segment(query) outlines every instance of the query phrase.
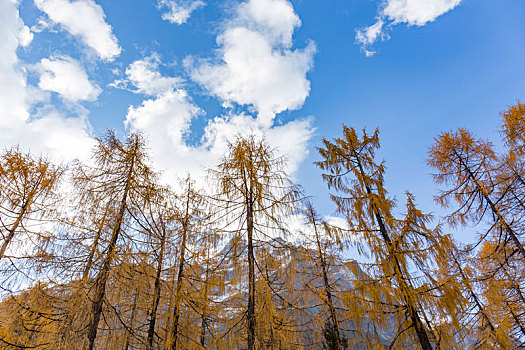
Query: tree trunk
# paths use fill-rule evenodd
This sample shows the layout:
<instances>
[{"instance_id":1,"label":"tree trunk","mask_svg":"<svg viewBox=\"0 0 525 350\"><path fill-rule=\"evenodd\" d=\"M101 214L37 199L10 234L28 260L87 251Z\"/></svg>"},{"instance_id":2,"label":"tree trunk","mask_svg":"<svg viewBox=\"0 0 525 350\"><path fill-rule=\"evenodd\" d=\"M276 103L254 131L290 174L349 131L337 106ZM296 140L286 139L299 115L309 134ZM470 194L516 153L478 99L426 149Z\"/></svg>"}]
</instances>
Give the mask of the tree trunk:
<instances>
[{"instance_id":1,"label":"tree trunk","mask_svg":"<svg viewBox=\"0 0 525 350\"><path fill-rule=\"evenodd\" d=\"M479 300L477 296L474 292L466 275L465 275L461 266L452 252L451 251L451 255L457 268L462 278L469 293L480 313L484 321L487 325L491 333L502 349L507 349L500 341L497 334L496 335L495 327L486 313L484 307Z\"/></svg>"},{"instance_id":2,"label":"tree trunk","mask_svg":"<svg viewBox=\"0 0 525 350\"><path fill-rule=\"evenodd\" d=\"M158 259L158 264L155 278L153 298L152 303L150 315L150 319L148 332L147 343L147 350L153 349L153 343L155 331L155 327L157 312L158 307L160 298L161 286L160 282L163 262L164 252L165 247L166 233L164 223L162 223L163 234L161 240L161 245Z\"/></svg>"},{"instance_id":3,"label":"tree trunk","mask_svg":"<svg viewBox=\"0 0 525 350\"><path fill-rule=\"evenodd\" d=\"M330 286L328 277L327 264L322 249L319 234L317 228L317 223L315 218L315 214L312 207L310 208L310 214L315 233L317 246L318 250L319 259L321 264L321 268L327 305L330 312L330 316L334 329L336 333L337 341L337 349L343 349L343 343L341 335L334 305L332 299L332 294Z\"/></svg>"},{"instance_id":4,"label":"tree trunk","mask_svg":"<svg viewBox=\"0 0 525 350\"><path fill-rule=\"evenodd\" d=\"M112 232L110 244L100 272L96 279L95 284L96 285L91 312L92 318L88 328L88 350L93 350L98 328L98 324L100 320L105 293L106 285L109 275L110 266L112 262L117 241L119 237L124 216L127 205L126 203L133 173L133 169L135 160L135 154L132 159L126 182L126 184L116 220Z\"/></svg>"},{"instance_id":5,"label":"tree trunk","mask_svg":"<svg viewBox=\"0 0 525 350\"><path fill-rule=\"evenodd\" d=\"M375 219L378 225L381 235L387 246L389 255L393 261L394 265L394 274L401 290L405 303L409 317L414 328L419 342L423 350L432 350L432 346L423 323L412 301L411 295L404 275L397 257L391 240L389 236L385 225L380 213L372 201L370 204L375 216ZM354 155L357 160L359 170L363 179L366 179L365 173L362 167L360 160L359 155L354 152ZM368 195L373 195L371 190L365 180L365 188Z\"/></svg>"},{"instance_id":6,"label":"tree trunk","mask_svg":"<svg viewBox=\"0 0 525 350\"><path fill-rule=\"evenodd\" d=\"M106 219L109 209L109 205L105 210L104 215L102 219L89 255L88 258L85 269L84 268L82 279L82 283L84 284L86 283L89 276L89 273L91 269L94 257L95 254L98 247L99 241L102 234Z\"/></svg>"},{"instance_id":7,"label":"tree trunk","mask_svg":"<svg viewBox=\"0 0 525 350\"><path fill-rule=\"evenodd\" d=\"M209 261L207 261L206 266L206 271L204 285L204 294L202 311L201 318L200 344L204 349L205 347L206 324L207 312L207 306L208 291L209 269ZM207 259L209 259L209 252L208 250Z\"/></svg>"},{"instance_id":8,"label":"tree trunk","mask_svg":"<svg viewBox=\"0 0 525 350\"><path fill-rule=\"evenodd\" d=\"M255 310L255 263L253 243L253 203L248 199L247 208L247 223L248 257L248 283L249 287L248 296L247 317L248 325L247 332L248 337L247 341L248 345L248 350L255 350L255 329L256 325Z\"/></svg>"},{"instance_id":9,"label":"tree trunk","mask_svg":"<svg viewBox=\"0 0 525 350\"><path fill-rule=\"evenodd\" d=\"M187 199L186 204L186 210L182 225L182 238L180 252L178 273L176 287L176 288L173 317L174 317L173 322L171 336L171 343L168 348L172 350L176 350L178 345L178 330L180 313L179 309L180 301L182 293L182 288L184 276L185 255L187 234L188 234L189 220L190 191L190 187L188 187Z\"/></svg>"},{"instance_id":10,"label":"tree trunk","mask_svg":"<svg viewBox=\"0 0 525 350\"><path fill-rule=\"evenodd\" d=\"M132 310L130 318L130 324L129 328L133 331L133 326L136 315L137 304L138 296L139 293L138 288L135 291L133 302ZM128 330L126 333L126 340L124 348L124 350L128 350L131 344L130 343L130 333Z\"/></svg>"}]
</instances>

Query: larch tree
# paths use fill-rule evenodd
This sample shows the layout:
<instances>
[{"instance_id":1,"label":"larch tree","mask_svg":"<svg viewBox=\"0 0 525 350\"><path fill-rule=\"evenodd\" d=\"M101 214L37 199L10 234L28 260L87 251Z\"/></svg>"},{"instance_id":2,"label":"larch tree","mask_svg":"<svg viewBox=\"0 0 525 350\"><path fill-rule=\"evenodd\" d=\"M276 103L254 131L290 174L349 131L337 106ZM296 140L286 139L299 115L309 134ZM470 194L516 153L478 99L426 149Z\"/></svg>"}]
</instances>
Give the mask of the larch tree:
<instances>
[{"instance_id":1,"label":"larch tree","mask_svg":"<svg viewBox=\"0 0 525 350\"><path fill-rule=\"evenodd\" d=\"M484 325L492 334L495 341L499 347L509 349L521 347L525 344L525 303L524 296L522 290L525 271L519 259L508 259L513 253L513 247L502 245L490 240L484 242L475 259L477 277L475 281L481 293L483 301L486 305L484 311L486 315ZM491 345L489 340L488 347Z\"/></svg>"},{"instance_id":2,"label":"larch tree","mask_svg":"<svg viewBox=\"0 0 525 350\"><path fill-rule=\"evenodd\" d=\"M133 205L141 205L156 192L155 175L147 164L147 158L144 138L139 134L130 134L125 142L121 142L112 132L108 132L103 138L99 139L93 153L93 166L79 165L76 170L74 178L74 184L80 191L79 200L92 200L94 195L97 201L108 207L114 208L113 215L109 224L110 230L109 238L99 271L94 282L94 290L90 310L89 323L87 329L87 349L91 350L94 348L106 293L106 287L117 251L117 244L122 235L123 224L129 216L129 212Z\"/></svg>"},{"instance_id":3,"label":"larch tree","mask_svg":"<svg viewBox=\"0 0 525 350\"><path fill-rule=\"evenodd\" d=\"M505 208L500 205L501 191L498 191L498 178L495 171L498 159L491 143L475 139L467 129L460 129L455 132L444 132L437 137L434 144L430 150L428 164L438 172L434 174L434 180L437 184L447 186L436 199L439 204L446 208L451 206L454 201L459 207L447 217L452 225L465 225L469 223L476 223L488 217L493 223L490 231L495 235L502 235L499 240L513 245L522 258L525 259L525 249L519 239L520 233L516 231L513 220L507 215ZM499 226L503 230L498 230Z\"/></svg>"},{"instance_id":4,"label":"larch tree","mask_svg":"<svg viewBox=\"0 0 525 350\"><path fill-rule=\"evenodd\" d=\"M478 337L480 344L488 348L495 346L502 348L514 348L512 334L520 334L522 320L516 307L516 300L520 299L520 287L523 276L523 262L525 258L525 251L521 238L523 234L525 211L525 194L523 190L525 183L525 164L523 160L525 153L523 132L525 128L525 106L518 101L517 105L509 107L502 115L502 134L504 145L503 152L497 154L493 143L475 138L467 129L445 132L438 136L429 152L428 164L437 171L434 177L435 183L446 186L435 200L444 208L456 207L452 213L447 216L448 222L453 226L477 225L483 223L488 227L471 247L468 253L472 254L477 247L482 247L481 251L469 260L475 260L475 267L466 266L463 272L460 257L453 255L455 269L459 274L468 298L481 317ZM501 301L508 298L508 302Z\"/></svg>"},{"instance_id":5,"label":"larch tree","mask_svg":"<svg viewBox=\"0 0 525 350\"><path fill-rule=\"evenodd\" d=\"M346 293L348 305L358 328L363 314L370 315L375 309L375 316L371 317L384 325L393 322L384 318L393 314L401 324L391 346L408 334L424 350L434 349L432 344L439 342L438 324L434 323L427 315L428 310L439 311L446 308L437 307L449 297L446 290L435 293L440 287L431 277L430 270L451 243L447 236L440 233L439 229L431 229L427 226L431 218L417 209L412 195L407 192L406 213L402 219L396 219L393 214L394 202L387 197L387 192L384 186L384 164L375 162L375 153L379 146L379 134L377 130L370 136L364 130L361 139L354 129L343 125L343 137L331 141L323 139L323 147L318 149L323 160L316 162L323 172L323 177L329 188L337 191L330 195L337 207L337 211L346 217L351 232L355 233L367 248L374 262L368 276L361 271L354 271L357 277L352 293ZM362 304L367 305L364 311ZM356 291L360 296L356 299Z\"/></svg>"},{"instance_id":6,"label":"larch tree","mask_svg":"<svg viewBox=\"0 0 525 350\"><path fill-rule=\"evenodd\" d=\"M295 211L297 202L301 195L299 189L293 185L284 171L284 159L275 155L275 151L263 140L259 140L253 135L246 137L238 136L234 142L228 144L227 153L215 170L210 171L211 178L217 185L218 193L215 197L220 215L227 217L227 228L234 236L233 242L245 244L246 253L247 287L246 326L247 344L248 350L253 350L262 344L257 345L256 325L258 316L256 302L257 298L256 253L256 243L262 244L271 239L273 234L277 231L284 231L283 218Z\"/></svg>"},{"instance_id":7,"label":"larch tree","mask_svg":"<svg viewBox=\"0 0 525 350\"><path fill-rule=\"evenodd\" d=\"M472 250L468 245L465 249L461 250L457 247L452 247L447 253L443 260L449 262L449 267L445 270L449 277L442 279L449 285L453 286L457 294L454 300L457 305L454 317L458 326L453 329L454 335L464 347L473 346L477 348L485 348L490 349L496 347L503 349L508 349L510 345L508 337L505 333L498 325L491 312L488 304L481 294L484 277L479 268L481 261L472 255Z\"/></svg>"},{"instance_id":8,"label":"larch tree","mask_svg":"<svg viewBox=\"0 0 525 350\"><path fill-rule=\"evenodd\" d=\"M505 148L502 153L498 158L498 164L496 172L498 186L497 195L499 202L498 206L504 208L504 214L512 223L513 228L518 232L522 233L525 229L525 138L524 134L525 130L525 106L518 101L516 105L510 107L501 114L502 120L502 128L501 132L505 146Z\"/></svg>"},{"instance_id":9,"label":"larch tree","mask_svg":"<svg viewBox=\"0 0 525 350\"><path fill-rule=\"evenodd\" d=\"M187 282L187 271L189 267L189 247L194 244L203 229L206 216L207 215L204 206L204 196L197 190L195 182L188 176L181 183L182 193L179 197L179 204L175 219L177 223L178 237L178 258L177 271L172 298L172 303L173 309L171 322L166 341L166 349L175 350L179 348L181 324L181 308L183 303L184 289Z\"/></svg>"},{"instance_id":10,"label":"larch tree","mask_svg":"<svg viewBox=\"0 0 525 350\"><path fill-rule=\"evenodd\" d=\"M41 225L36 227L37 232L31 231L31 226L35 225L29 221L45 219L46 214L49 214L58 199L57 186L63 172L62 168L54 165L43 157L36 158L29 154L24 154L16 148L7 151L0 156L0 220L2 240L0 247L0 260L4 258L8 249L17 235L26 234L30 235L34 234L38 235L44 232Z\"/></svg>"},{"instance_id":11,"label":"larch tree","mask_svg":"<svg viewBox=\"0 0 525 350\"><path fill-rule=\"evenodd\" d=\"M33 329L35 333L27 335L27 341L36 346L43 345L51 340L50 334L55 333L60 313L59 309L55 308L56 298L49 296L42 298L39 305L37 295L46 295L47 284L38 282L45 267L52 264L53 254L50 242L54 235L52 228L61 200L59 188L64 171L62 167L54 165L47 159L23 153L17 148L13 148L0 155L0 231L1 235L0 254L1 273L7 277L0 282L0 295L8 295L9 305L13 306L11 317L5 313L1 317L0 323L4 324L4 329L15 324L19 326L18 331L0 336L0 342L10 338L17 345L24 345L24 328ZM19 293L20 285L26 285L34 282L33 290ZM37 331L41 331L42 337L35 336ZM27 270L20 262L27 264Z\"/></svg>"},{"instance_id":12,"label":"larch tree","mask_svg":"<svg viewBox=\"0 0 525 350\"><path fill-rule=\"evenodd\" d=\"M149 307L148 326L146 349L152 350L154 345L159 305L160 305L163 280L163 273L168 255L172 251L169 246L169 241L174 237L174 223L176 216L176 211L169 199L161 199L161 203L156 203L153 210L150 206L150 211L146 221L147 225L145 228L148 233L147 236L151 237L152 251L156 265L153 286L153 292L151 296L151 303ZM169 192L165 193L169 196Z\"/></svg>"},{"instance_id":13,"label":"larch tree","mask_svg":"<svg viewBox=\"0 0 525 350\"><path fill-rule=\"evenodd\" d=\"M325 324L324 334L327 339L333 334L330 347L337 350L346 348L347 342L345 337L343 336L339 322L335 301L336 297L334 287L330 277L330 269L332 265L330 256L327 252L329 244L334 245L340 245L337 233L339 230L331 228L326 222L321 220L314 208L312 203L308 202L304 210L309 230L313 231L313 243L314 247L311 249L313 254L313 259L320 264L320 271L322 283L322 288L320 288L319 298L326 306L328 310L328 320ZM317 291L316 285L312 289Z\"/></svg>"}]
</instances>

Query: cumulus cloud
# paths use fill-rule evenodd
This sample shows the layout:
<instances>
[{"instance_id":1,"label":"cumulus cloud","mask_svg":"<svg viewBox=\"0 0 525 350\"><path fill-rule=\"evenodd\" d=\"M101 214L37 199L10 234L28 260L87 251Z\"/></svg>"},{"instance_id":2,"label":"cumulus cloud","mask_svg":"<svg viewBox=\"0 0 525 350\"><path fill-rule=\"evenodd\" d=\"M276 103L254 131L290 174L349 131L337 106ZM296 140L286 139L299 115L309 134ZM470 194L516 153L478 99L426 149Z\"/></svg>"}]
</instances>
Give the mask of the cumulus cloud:
<instances>
[{"instance_id":1,"label":"cumulus cloud","mask_svg":"<svg viewBox=\"0 0 525 350\"><path fill-rule=\"evenodd\" d=\"M406 23L410 25L422 26L433 21L442 15L458 6L462 0L389 0L383 10L383 16L387 17L392 20L394 24L401 23Z\"/></svg>"},{"instance_id":2,"label":"cumulus cloud","mask_svg":"<svg viewBox=\"0 0 525 350\"><path fill-rule=\"evenodd\" d=\"M133 62L126 70L126 79L118 80L114 82L111 86L120 88L129 89L130 84L134 88L134 92L152 96L156 96L173 90L177 87L182 84L182 79L177 77L168 77L162 76L159 70L160 58L156 53L144 59Z\"/></svg>"},{"instance_id":3,"label":"cumulus cloud","mask_svg":"<svg viewBox=\"0 0 525 350\"><path fill-rule=\"evenodd\" d=\"M190 142L192 122L196 116L203 114L202 110L193 103L186 90L183 89L179 78L162 76L158 69L158 58L149 57L132 63L126 71L127 78L118 82L117 86L131 85L132 91L153 96L145 100L140 105L129 107L125 123L130 130L142 132L147 135L155 166L164 172L164 180L173 184L176 177L188 173L197 178L204 175L203 169L215 166L226 150L228 141L233 141L237 135L250 133L266 138L269 143L290 160L287 169L290 173L295 172L307 153L307 145L313 132L312 119L301 119L277 126L269 126L262 123L257 119L245 114L235 114L222 116L210 119L202 132L202 137L195 142ZM164 81L161 87L149 85L154 81Z\"/></svg>"},{"instance_id":4,"label":"cumulus cloud","mask_svg":"<svg viewBox=\"0 0 525 350\"><path fill-rule=\"evenodd\" d=\"M11 1L2 1L0 4L0 52L3 52L0 56L0 126L9 125L10 121L23 121L29 118L27 108L29 97L26 91L26 86L25 71L20 67L16 51L19 46L23 46L26 42L22 33L25 32L25 26L20 17L15 3Z\"/></svg>"},{"instance_id":5,"label":"cumulus cloud","mask_svg":"<svg viewBox=\"0 0 525 350\"><path fill-rule=\"evenodd\" d=\"M288 158L287 172L293 174L308 154L308 143L314 131L312 118L297 119L281 125L274 122L275 116L279 112L300 108L309 94L310 86L306 74L312 68L315 46L312 42L302 49L293 49L293 32L302 23L288 0L249 0L238 5L234 10L232 18L226 20L217 39L218 46L217 55L211 59L185 58L184 64L191 79L199 84L211 95L217 97L227 106L235 104L249 106L255 114L230 112L208 120L199 139L195 139L194 118L204 113L192 101L179 78L163 76L159 70L160 59L155 55L132 63L126 70L126 78L112 84L117 87L123 87L135 92L152 96L139 105L129 107L125 123L129 129L142 132L149 136L150 146L157 168L163 169L167 182L186 172L197 177L204 174L203 169L215 166L227 149L227 145L239 135L253 134L264 139L277 150L278 154Z\"/></svg>"},{"instance_id":6,"label":"cumulus cloud","mask_svg":"<svg viewBox=\"0 0 525 350\"><path fill-rule=\"evenodd\" d=\"M120 54L121 50L116 37L112 31L112 27L105 21L105 14L102 8L92 0L78 0L74 1L64 0L34 0L35 5L49 17L51 21L60 24L61 27L73 35L79 37L86 45L94 50L101 59L108 60L112 60Z\"/></svg>"},{"instance_id":7,"label":"cumulus cloud","mask_svg":"<svg viewBox=\"0 0 525 350\"><path fill-rule=\"evenodd\" d=\"M369 48L379 40L383 40L389 37L384 31L396 24L405 23L410 26L423 26L435 20L442 15L452 10L460 4L462 0L387 0L383 2L382 7L379 12L379 17L375 24L364 28L358 29L355 37L356 41L360 45L367 56L371 56L376 52Z\"/></svg>"},{"instance_id":8,"label":"cumulus cloud","mask_svg":"<svg viewBox=\"0 0 525 350\"><path fill-rule=\"evenodd\" d=\"M250 0L239 5L233 18L227 21L222 32L217 38L218 49L217 56L209 60L186 58L185 64L193 80L201 85L210 93L218 97L227 105L234 103L241 105L251 105L258 114L259 121L268 126L272 125L275 114L287 110L299 109L310 92L310 83L305 74L313 67L313 57L316 50L312 41L303 49L292 49L292 36L294 31L301 23L292 6L287 0Z\"/></svg>"},{"instance_id":9,"label":"cumulus cloud","mask_svg":"<svg viewBox=\"0 0 525 350\"><path fill-rule=\"evenodd\" d=\"M159 0L159 8L166 8L169 10L162 14L162 19L180 25L187 22L192 13L196 10L206 5L204 2L200 0Z\"/></svg>"},{"instance_id":10,"label":"cumulus cloud","mask_svg":"<svg viewBox=\"0 0 525 350\"><path fill-rule=\"evenodd\" d=\"M308 143L312 136L314 131L312 118L303 118L294 120L282 125L269 126L257 119L245 114L236 114L213 118L205 129L205 133L202 139L202 143L201 148L208 150L213 154L213 162L209 165L214 165L219 158L224 154L228 143L234 140L236 136L252 134L260 138L264 137L271 146L277 150L278 154L284 156L287 160L287 173L293 174L297 171L299 166L308 154Z\"/></svg>"},{"instance_id":11,"label":"cumulus cloud","mask_svg":"<svg viewBox=\"0 0 525 350\"><path fill-rule=\"evenodd\" d=\"M2 53L0 57L0 139L4 148L19 144L22 149L38 153L49 154L60 160L70 160L74 158L87 159L94 140L89 135L91 129L84 113L75 118L66 118L51 107L43 108L35 114L29 114L32 105L35 101L33 96L38 95L38 89L28 85L23 63L19 59L16 53L18 47L28 42L20 34L20 30L25 27L19 15L16 1L0 1L0 49Z\"/></svg>"},{"instance_id":12,"label":"cumulus cloud","mask_svg":"<svg viewBox=\"0 0 525 350\"><path fill-rule=\"evenodd\" d=\"M34 36L29 27L26 26L22 24L19 27L17 38L20 45L20 46L25 47L29 45L32 41Z\"/></svg>"},{"instance_id":13,"label":"cumulus cloud","mask_svg":"<svg viewBox=\"0 0 525 350\"><path fill-rule=\"evenodd\" d=\"M39 84L38 85L41 89L58 93L64 99L72 102L83 101L92 101L96 100L101 91L100 87L89 81L87 74L79 62L68 56L55 57L42 59L38 67L41 72Z\"/></svg>"},{"instance_id":14,"label":"cumulus cloud","mask_svg":"<svg viewBox=\"0 0 525 350\"><path fill-rule=\"evenodd\" d=\"M57 161L69 161L75 159L86 161L90 158L92 149L95 145L95 139L90 136L91 130L91 126L86 115L81 115L77 117L67 117L51 107L49 110L44 110L45 114L34 116L26 123L17 125L17 127L5 128L0 128L0 134L4 144L7 147L18 145L23 149L38 154L40 153L51 156Z\"/></svg>"},{"instance_id":15,"label":"cumulus cloud","mask_svg":"<svg viewBox=\"0 0 525 350\"><path fill-rule=\"evenodd\" d=\"M129 107L125 122L127 126L134 130L142 131L151 136L149 140L153 154L153 158L159 161L163 168L169 165L170 161L177 158L181 153L186 153L187 149L184 137L188 131L192 120L201 110L192 104L188 97L186 91L180 89L164 93L154 98L143 101L141 105L136 107Z\"/></svg>"},{"instance_id":16,"label":"cumulus cloud","mask_svg":"<svg viewBox=\"0 0 525 350\"><path fill-rule=\"evenodd\" d=\"M127 125L131 130L140 131L149 136L149 144L156 167L164 172L165 180L172 183L176 176L187 173L197 178L202 178L205 169L214 167L226 151L228 142L232 142L237 136L253 134L260 138L264 137L271 146L277 149L279 155L283 155L288 159L286 171L293 175L307 155L308 143L314 130L311 119L303 119L292 121L281 126L268 127L259 123L254 117L244 114L223 116L212 119L205 128L203 137L195 144L189 144L188 139L192 118L200 111L188 101L187 96L180 92L173 92L154 99L145 100L139 107L130 107L126 120Z\"/></svg>"}]
</instances>

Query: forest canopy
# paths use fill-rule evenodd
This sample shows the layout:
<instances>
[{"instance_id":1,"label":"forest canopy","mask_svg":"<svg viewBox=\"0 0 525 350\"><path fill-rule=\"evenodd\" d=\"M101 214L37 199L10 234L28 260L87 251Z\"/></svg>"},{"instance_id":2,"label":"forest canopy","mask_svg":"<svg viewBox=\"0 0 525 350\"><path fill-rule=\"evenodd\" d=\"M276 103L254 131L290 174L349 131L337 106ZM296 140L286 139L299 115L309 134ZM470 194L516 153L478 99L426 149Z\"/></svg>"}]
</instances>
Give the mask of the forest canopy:
<instances>
[{"instance_id":1,"label":"forest canopy","mask_svg":"<svg viewBox=\"0 0 525 350\"><path fill-rule=\"evenodd\" d=\"M123 141L110 131L98 138L89 163L55 164L44 156L25 153L15 146L0 153L0 349L401 349L516 349L525 347L525 106L518 101L500 114L502 148L475 136L467 129L445 131L435 137L426 160L436 185L435 204L447 213L441 218L420 210L415 194L407 192L402 200L396 201L387 190L385 161L377 158L380 142L379 129L358 131L344 124L340 138L322 139L316 164L343 225L337 225L317 213L314 200L285 172L286 162L264 138L253 135L239 135L229 143L220 163L208 170L204 184L184 175L167 186L151 164L144 135L131 132ZM466 243L459 233L465 227L476 231L475 241ZM367 259L347 255L349 245Z\"/></svg>"}]
</instances>

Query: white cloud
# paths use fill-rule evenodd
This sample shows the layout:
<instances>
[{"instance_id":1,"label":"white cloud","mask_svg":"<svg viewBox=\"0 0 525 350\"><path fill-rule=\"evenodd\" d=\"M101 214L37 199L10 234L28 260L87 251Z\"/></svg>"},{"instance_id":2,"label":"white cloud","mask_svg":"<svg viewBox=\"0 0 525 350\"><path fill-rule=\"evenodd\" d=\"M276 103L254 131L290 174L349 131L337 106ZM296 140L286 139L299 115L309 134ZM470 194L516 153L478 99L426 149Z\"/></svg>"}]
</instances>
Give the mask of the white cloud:
<instances>
[{"instance_id":1,"label":"white cloud","mask_svg":"<svg viewBox=\"0 0 525 350\"><path fill-rule=\"evenodd\" d=\"M187 22L192 13L196 10L206 5L202 0L159 0L159 7L162 8L167 7L169 11L162 14L162 19L180 25Z\"/></svg>"},{"instance_id":2,"label":"white cloud","mask_svg":"<svg viewBox=\"0 0 525 350\"><path fill-rule=\"evenodd\" d=\"M67 117L53 109L45 111L42 116L34 117L27 123L18 126L18 128L4 128L0 129L0 134L4 144L8 147L19 144L21 148L37 154L41 153L52 156L57 161L69 161L75 159L80 159L86 161L90 158L92 149L95 145L95 139L90 136L91 131L91 127L86 115L81 115L77 117Z\"/></svg>"},{"instance_id":3,"label":"white cloud","mask_svg":"<svg viewBox=\"0 0 525 350\"><path fill-rule=\"evenodd\" d=\"M87 74L79 62L67 56L60 56L47 59L42 59L39 65L41 73L39 84L40 88L47 91L52 91L61 95L65 99L73 102L82 101L92 101L96 100L101 91L100 87L90 82L88 78Z\"/></svg>"},{"instance_id":4,"label":"white cloud","mask_svg":"<svg viewBox=\"0 0 525 350\"><path fill-rule=\"evenodd\" d=\"M394 24L401 23L406 23L410 25L422 26L433 21L442 15L458 6L462 0L388 0L383 10L383 16L387 17L392 20Z\"/></svg>"},{"instance_id":5,"label":"white cloud","mask_svg":"<svg viewBox=\"0 0 525 350\"><path fill-rule=\"evenodd\" d=\"M29 116L27 108L29 97L26 91L26 86L25 71L18 65L18 57L16 53L17 48L25 43L20 34L25 26L20 18L16 4L12 1L0 1L0 53L0 93L0 127L8 125L12 122L28 120Z\"/></svg>"},{"instance_id":6,"label":"white cloud","mask_svg":"<svg viewBox=\"0 0 525 350\"><path fill-rule=\"evenodd\" d=\"M10 147L18 144L23 149L38 153L49 154L59 160L70 160L74 158L87 159L94 141L89 135L91 129L84 114L75 118L66 118L51 107L44 108L35 115L30 115L29 111L40 90L27 85L25 70L16 53L18 47L28 42L19 34L24 25L19 16L16 1L0 1L0 50L2 54L0 58L0 132L1 148Z\"/></svg>"},{"instance_id":7,"label":"white cloud","mask_svg":"<svg viewBox=\"0 0 525 350\"><path fill-rule=\"evenodd\" d=\"M279 149L279 154L287 156L289 160L288 171L292 174L307 154L307 145L313 132L312 121L308 119L295 120L280 126L269 126L246 114L217 117L209 121L200 140L190 143L192 122L195 117L203 113L191 100L185 90L180 87L178 79L172 84L161 84L164 88L153 87L148 84L154 80L169 81L176 78L162 76L158 70L158 60L152 61L150 57L133 63L126 70L128 78L120 83L132 84L136 93L147 93L154 97L144 100L140 106L129 106L125 124L129 129L147 134L154 164L157 168L163 170L165 182L173 183L176 177L188 173L197 178L204 176L203 169L215 166L227 148L227 142L233 140L237 135L251 133L266 138L271 145ZM140 67L140 74L136 74L135 67Z\"/></svg>"},{"instance_id":8,"label":"white cloud","mask_svg":"<svg viewBox=\"0 0 525 350\"><path fill-rule=\"evenodd\" d=\"M250 0L236 6L232 17L224 22L223 29L217 38L218 45L217 56L209 60L186 57L184 64L192 80L204 87L210 94L218 97L226 105L236 104L252 106L257 117L244 113L231 113L208 120L200 140L192 136L193 122L196 116L203 113L191 100L182 86L182 80L162 75L159 70L160 61L157 55L132 63L126 70L126 79L115 82L113 86L128 88L135 92L152 96L137 106L132 106L127 110L126 125L129 129L143 132L148 135L153 159L157 168L164 170L164 179L172 184L176 176L188 173L197 178L204 174L203 169L214 167L226 151L228 142L240 135L254 134L265 138L271 146L277 149L278 154L288 158L287 172L293 174L308 154L308 143L314 131L311 118L293 120L283 125L275 125L274 120L276 113L301 107L310 91L310 83L306 77L307 72L312 68L315 46L312 42L305 49L293 49L292 34L301 23L288 0Z\"/></svg>"},{"instance_id":9,"label":"white cloud","mask_svg":"<svg viewBox=\"0 0 525 350\"><path fill-rule=\"evenodd\" d=\"M310 42L306 48L292 50L292 33L300 25L300 21L289 2L285 0L251 0L239 5L233 18L225 23L223 32L216 38L219 46L217 58L210 60L195 60L187 57L185 64L189 71L192 79L201 85L212 94L218 97L227 105L234 103L241 105L252 105L258 113L259 120L269 127L272 123L276 113L300 108L310 92L310 83L306 77L307 72L312 68L315 45Z\"/></svg>"},{"instance_id":10,"label":"white cloud","mask_svg":"<svg viewBox=\"0 0 525 350\"><path fill-rule=\"evenodd\" d=\"M293 33L297 27L301 26L301 21L295 12L290 2L283 0L251 0L240 4L237 10L237 17L228 24L232 27L238 26L247 28L252 31L260 33L269 38L272 43L280 43L286 47L291 47Z\"/></svg>"},{"instance_id":11,"label":"white cloud","mask_svg":"<svg viewBox=\"0 0 525 350\"><path fill-rule=\"evenodd\" d=\"M452 10L460 4L462 0L385 0L379 13L379 18L376 23L370 26L357 30L356 37L356 42L360 45L367 56L371 56L376 52L369 48L379 40L389 39L385 31L393 25L404 23L410 26L423 26L435 20L442 15Z\"/></svg>"},{"instance_id":12,"label":"white cloud","mask_svg":"<svg viewBox=\"0 0 525 350\"><path fill-rule=\"evenodd\" d=\"M32 42L33 38L33 34L29 28L30 27L28 27L24 25L19 26L19 30L17 38L20 45L20 46L25 47L27 46Z\"/></svg>"},{"instance_id":13,"label":"white cloud","mask_svg":"<svg viewBox=\"0 0 525 350\"><path fill-rule=\"evenodd\" d=\"M35 5L42 11L45 12L52 21L59 24L72 35L80 37L84 43L95 51L100 58L107 60L112 60L120 54L121 50L116 37L112 32L112 28L105 20L105 14L102 8L92 0L78 0L74 1L64 0L34 0Z\"/></svg>"},{"instance_id":14,"label":"white cloud","mask_svg":"<svg viewBox=\"0 0 525 350\"><path fill-rule=\"evenodd\" d=\"M141 93L152 96L154 96L171 91L182 84L182 79L175 77L165 77L161 75L159 69L160 59L158 55L154 54L142 60L138 60L132 63L126 70L126 79L115 81L111 86L122 88L127 88L127 85L133 85L135 88L134 92Z\"/></svg>"},{"instance_id":15,"label":"white cloud","mask_svg":"<svg viewBox=\"0 0 525 350\"><path fill-rule=\"evenodd\" d=\"M126 123L131 130L143 132L149 136L148 140L155 166L164 172L164 180L173 183L176 176L182 176L187 173L198 179L202 179L205 169L214 167L226 151L228 141L233 141L237 135L253 134L259 137L264 137L271 146L277 149L279 155L283 155L288 159L286 171L293 175L307 155L308 143L313 133L312 120L308 119L295 120L281 126L267 127L248 115L236 115L217 117L210 121L205 128L203 137L195 144L189 144L188 140L192 118L200 111L189 102L184 94L179 91L144 101L141 106L129 108Z\"/></svg>"},{"instance_id":16,"label":"white cloud","mask_svg":"<svg viewBox=\"0 0 525 350\"><path fill-rule=\"evenodd\" d=\"M382 19L378 19L376 23L368 27L363 28L358 30L356 34L356 41L361 44L364 50L367 57L369 57L375 54L375 51L367 49L370 45L374 44L377 40L386 36L386 35L383 31L384 22Z\"/></svg>"},{"instance_id":17,"label":"white cloud","mask_svg":"<svg viewBox=\"0 0 525 350\"><path fill-rule=\"evenodd\" d=\"M163 93L163 94L152 99L145 100L139 107L129 107L125 124L135 130L145 131L150 137L150 146L153 152L153 158L163 158L163 152L174 154L168 156L167 163L164 165L169 165L169 158L177 158L182 150L184 154L185 148L184 135L188 132L192 118L200 113L200 109L193 105L189 99L185 91L180 89ZM160 159L161 164L165 159Z\"/></svg>"},{"instance_id":18,"label":"white cloud","mask_svg":"<svg viewBox=\"0 0 525 350\"><path fill-rule=\"evenodd\" d=\"M152 96L140 105L129 107L125 125L132 130L144 132L148 136L153 159L157 168L164 170L164 179L172 183L176 177L188 173L197 178L204 174L203 169L214 167L226 151L228 142L240 135L253 134L266 139L271 146L276 148L279 154L288 158L287 172L293 174L308 154L308 143L314 131L311 118L294 120L282 125L274 125L275 114L288 109L299 109L310 92L310 84L305 75L312 67L315 47L312 42L303 50L292 50L292 34L301 23L288 0L252 0L240 4L235 10L234 16L223 24L223 30L216 40L220 47L216 58L208 61L200 59L187 58L184 63L192 79L200 84L213 95L217 96L226 104L252 105L257 113L257 118L247 114L229 114L211 119L204 128L202 137L197 141L191 133L192 123L196 116L203 113L190 99L179 78L163 76L159 70L160 61L157 55L132 63L126 70L126 79L115 82L113 86L126 88L129 84L132 91Z\"/></svg>"},{"instance_id":19,"label":"white cloud","mask_svg":"<svg viewBox=\"0 0 525 350\"><path fill-rule=\"evenodd\" d=\"M313 135L314 129L312 125L313 120L311 118L299 119L294 120L282 125L270 126L251 116L244 114L219 117L217 117L209 123L205 129L205 133L202 139L202 148L211 152L214 156L214 162L211 166L216 163L226 150L227 142L232 141L239 135L244 135L253 134L259 137L264 137L271 147L276 149L279 155L284 156L287 160L287 173L294 174L303 160L308 156L308 143Z\"/></svg>"}]
</instances>

